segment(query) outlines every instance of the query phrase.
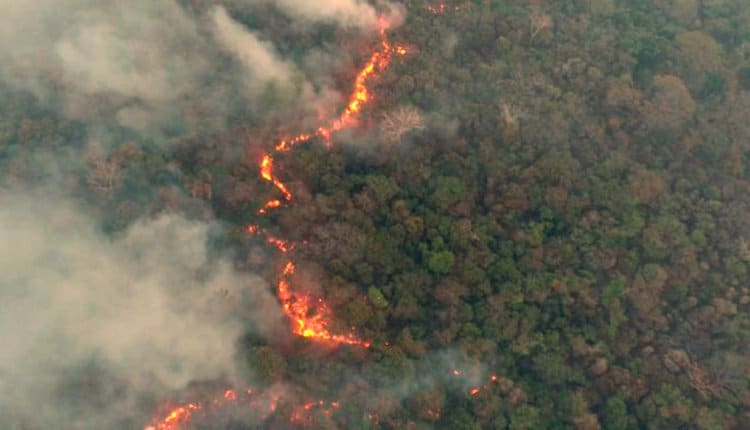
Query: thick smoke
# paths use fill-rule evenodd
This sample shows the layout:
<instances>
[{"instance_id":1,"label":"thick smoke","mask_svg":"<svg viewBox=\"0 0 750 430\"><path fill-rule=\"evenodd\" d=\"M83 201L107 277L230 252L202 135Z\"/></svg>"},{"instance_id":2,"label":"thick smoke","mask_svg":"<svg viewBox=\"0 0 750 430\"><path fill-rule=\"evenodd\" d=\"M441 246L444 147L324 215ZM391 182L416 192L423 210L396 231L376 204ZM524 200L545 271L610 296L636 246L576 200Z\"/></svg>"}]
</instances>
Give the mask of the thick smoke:
<instances>
[{"instance_id":1,"label":"thick smoke","mask_svg":"<svg viewBox=\"0 0 750 430\"><path fill-rule=\"evenodd\" d=\"M239 23L233 20L223 7L216 7L211 15L216 28L217 38L223 48L236 57L254 78L248 83L251 91L256 92L260 90L257 86L262 82L273 82L283 86L291 84L292 66L278 58L274 53L274 48L270 43L259 40L256 35L248 31Z\"/></svg>"},{"instance_id":2,"label":"thick smoke","mask_svg":"<svg viewBox=\"0 0 750 430\"><path fill-rule=\"evenodd\" d=\"M71 118L83 120L105 120L114 118L122 125L139 128L160 126L179 113L179 108L198 100L197 96L213 96L221 89L203 85L200 80L210 69L213 58L206 38L201 35L198 23L173 1L159 1L137 0L130 2L82 0L45 0L30 2L15 0L0 0L0 7L4 12L0 17L0 54L4 59L0 69L1 78L16 88L33 92L39 99Z\"/></svg>"},{"instance_id":3,"label":"thick smoke","mask_svg":"<svg viewBox=\"0 0 750 430\"><path fill-rule=\"evenodd\" d=\"M343 27L359 28L365 30L373 30L377 28L379 15L385 15L391 24L395 24L404 11L395 3L381 2L381 14L370 3L363 0L323 0L319 1L297 0L244 0L248 3L273 3L290 16L300 21L307 22L323 22L334 23Z\"/></svg>"},{"instance_id":4,"label":"thick smoke","mask_svg":"<svg viewBox=\"0 0 750 430\"><path fill-rule=\"evenodd\" d=\"M315 110L323 95L331 93L329 88L314 88L307 80L317 81L316 70L305 70L305 64L297 65L277 54L272 34L256 34L234 19L221 4L210 8L187 9L174 0L135 0L126 2L111 0L42 0L31 2L19 0L0 0L0 58L0 81L13 88L30 92L47 107L57 110L65 117L99 125L108 123L146 132L199 132L220 130L240 112L267 116L273 108ZM328 22L349 28L376 29L376 9L361 0L317 2L286 0L277 3L280 8L299 23ZM397 7L387 4L381 8L393 20L399 15ZM226 0L236 8L242 8L241 2ZM269 98L281 98L282 102L269 103ZM334 98L322 97L324 103L330 103Z\"/></svg>"},{"instance_id":5,"label":"thick smoke","mask_svg":"<svg viewBox=\"0 0 750 430\"><path fill-rule=\"evenodd\" d=\"M0 187L0 242L7 244L0 253L0 340L0 429L137 429L154 411L154 405L181 392L193 381L245 381L237 367L237 338L254 329L261 337L289 329L269 286L258 278L235 272L225 258L209 258L207 237L215 225L191 221L174 214L137 222L115 239L101 233L85 208L49 189L5 192ZM119 126L146 133L186 133L222 130L238 114L274 115L273 95L302 112L336 112L332 107L343 100L326 78L342 54L324 46L291 59L283 57L269 34L247 28L237 17L237 8L255 1L227 0L225 6L191 9L176 0L37 0L0 0L0 85L34 95L41 106L61 116L85 123L89 138ZM377 27L376 10L361 0L320 2L284 1L276 5L297 23L328 23L370 32ZM61 142L66 151L39 149L34 160L72 189L76 180L63 174L81 163L80 142ZM399 9L384 4L379 10L395 18ZM143 139L143 146L156 139ZM62 159L57 152L71 155Z\"/></svg>"},{"instance_id":6,"label":"thick smoke","mask_svg":"<svg viewBox=\"0 0 750 430\"><path fill-rule=\"evenodd\" d=\"M226 261L210 262L205 245L211 226L171 215L136 223L117 240L107 239L93 227L94 223L70 202L42 200L32 197L5 195L0 202L0 237L5 245L0 258L0 360L0 420L14 428L63 428L68 429L117 428L120 421L134 428L132 420L147 418L152 406L139 404L182 388L192 380L234 378L236 341L247 327L243 315L266 327L282 320L266 284L254 277L234 272Z\"/></svg>"}]
</instances>

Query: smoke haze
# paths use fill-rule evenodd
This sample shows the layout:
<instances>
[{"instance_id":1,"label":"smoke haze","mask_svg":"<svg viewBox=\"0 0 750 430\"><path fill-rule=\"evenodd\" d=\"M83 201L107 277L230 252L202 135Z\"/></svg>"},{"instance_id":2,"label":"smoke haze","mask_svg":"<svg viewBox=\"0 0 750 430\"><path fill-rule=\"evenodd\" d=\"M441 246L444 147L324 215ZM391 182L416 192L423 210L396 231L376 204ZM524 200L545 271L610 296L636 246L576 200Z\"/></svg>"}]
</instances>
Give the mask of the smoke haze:
<instances>
[{"instance_id":1,"label":"smoke haze","mask_svg":"<svg viewBox=\"0 0 750 430\"><path fill-rule=\"evenodd\" d=\"M327 0L311 2L304 0L279 0L275 1L263 0L247 0L250 4L265 3L270 3L274 4L296 20L306 22L325 22L334 23L343 27L352 27L371 31L377 29L378 19L378 13L372 5L365 1L359 0ZM390 22L396 23L403 12L398 5L388 2L384 2L379 5Z\"/></svg>"},{"instance_id":2,"label":"smoke haze","mask_svg":"<svg viewBox=\"0 0 750 430\"><path fill-rule=\"evenodd\" d=\"M256 33L234 19L222 5L200 10L188 10L173 0L158 1L136 0L128 2L81 0L44 0L33 2L14 0L0 0L0 7L4 12L0 18L0 79L14 89L31 92L44 105L57 111L67 118L98 124L109 123L140 131L157 132L182 130L190 132L220 130L234 111L251 112L255 115L268 115L270 110L291 107L310 109L312 103L330 103L336 101L329 88L313 88L307 79L318 80L312 73L330 74L331 69L308 69L280 56L270 35ZM376 23L375 8L361 1L302 2L282 1L277 6L298 22L330 22L341 26L373 30ZM269 103L269 85L281 92L282 104ZM385 5L394 18L399 15L397 7Z\"/></svg>"},{"instance_id":3,"label":"smoke haze","mask_svg":"<svg viewBox=\"0 0 750 430\"><path fill-rule=\"evenodd\" d=\"M266 31L250 28L238 18L236 1L200 10L183 7L177 0L119 2L111 0L0 0L0 86L32 95L46 114L80 122L85 131L74 139L34 147L35 156L8 184L0 182L0 242L7 244L0 252L0 381L0 427L14 429L133 429L143 425L158 404L196 381L248 382L236 356L238 339L248 332L268 340L288 328L271 288L260 278L235 270L227 258L210 257L206 241L218 224L190 220L171 211L153 219L139 218L114 238L100 231L97 210L79 203L70 193L53 188L17 189L28 177L54 177L71 190L81 185L85 141L107 140L109 128L121 127L147 135L185 135L223 130L233 118L273 116L278 111L294 110L297 116L320 117L344 100L333 88L332 70L343 55L323 45L290 59ZM368 32L377 29L376 9L363 1L279 2L275 6L298 24L331 23L347 30ZM98 201L103 207L118 187L99 193L83 188L76 196ZM385 2L379 7L395 21L401 10ZM117 165L111 172L102 152L101 174L117 178ZM144 139L135 147L153 145L156 140ZM152 191L161 189L155 184L146 184ZM147 212L134 202L134 211Z\"/></svg>"},{"instance_id":4,"label":"smoke haze","mask_svg":"<svg viewBox=\"0 0 750 430\"><path fill-rule=\"evenodd\" d=\"M0 208L0 236L7 245L0 255L0 334L4 344L0 352L0 388L5 394L0 401L0 419L39 428L108 428L134 413L138 400L182 388L191 380L234 377L235 342L245 328L242 313L266 328L271 323L278 308L265 283L251 276L234 272L226 261L210 262L206 250L206 239L211 226L168 214L132 225L119 239L111 240L98 233L92 223L73 203L60 200L53 203L29 197L5 195Z\"/></svg>"}]
</instances>

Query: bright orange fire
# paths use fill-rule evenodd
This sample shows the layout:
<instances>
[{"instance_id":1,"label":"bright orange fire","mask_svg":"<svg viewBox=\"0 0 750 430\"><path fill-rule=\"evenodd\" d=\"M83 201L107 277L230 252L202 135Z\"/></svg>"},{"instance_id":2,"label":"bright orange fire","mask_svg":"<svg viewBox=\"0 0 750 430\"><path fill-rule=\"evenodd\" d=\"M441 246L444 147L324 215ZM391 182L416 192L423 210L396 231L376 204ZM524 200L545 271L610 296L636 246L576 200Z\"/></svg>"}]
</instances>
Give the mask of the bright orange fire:
<instances>
[{"instance_id":1,"label":"bright orange fire","mask_svg":"<svg viewBox=\"0 0 750 430\"><path fill-rule=\"evenodd\" d=\"M292 323L292 332L297 335L315 340L333 343L354 345L368 348L371 343L360 339L352 334L334 334L328 328L332 319L332 311L322 299L315 299L308 295L292 291L290 279L295 274L295 264L290 258L285 264L277 284L277 296L282 306L282 310ZM264 234L267 242L275 247L283 254L287 254L294 248L288 242L267 234L254 225L247 227L248 233L253 234L260 232Z\"/></svg>"},{"instance_id":2,"label":"bright orange fire","mask_svg":"<svg viewBox=\"0 0 750 430\"><path fill-rule=\"evenodd\" d=\"M194 416L209 413L233 405L240 405L245 404L256 410L273 413L276 409L281 398L280 394L271 390L265 391L257 391L253 389L247 389L243 394L231 389L227 389L222 394L203 402L189 403L182 406L176 406L152 424L146 426L143 430L182 430L188 425ZM298 419L304 418L304 413L312 408L297 411Z\"/></svg>"},{"instance_id":3,"label":"bright orange fire","mask_svg":"<svg viewBox=\"0 0 750 430\"><path fill-rule=\"evenodd\" d=\"M353 334L331 333L332 310L320 299L315 299L304 293L292 291L290 279L294 272L294 263L288 254L292 247L285 241L266 235L266 240L290 258L286 264L283 272L277 284L277 296L287 317L291 320L293 333L300 336L330 343L356 345L366 348L370 347L370 342L360 339ZM354 87L347 104L340 116L325 125L318 127L315 133L303 133L293 137L279 141L275 147L276 152L288 152L298 144L308 141L316 136L321 137L329 147L333 134L347 127L355 125L364 105L372 99L372 92L369 86L371 80L388 67L394 55L405 55L408 51L405 46L393 44L389 41L386 32L389 23L381 19L380 32L380 46L371 55L369 59L356 75ZM274 157L267 152L261 159L259 172L262 178L271 183L282 195L284 201L289 202L294 197L287 187L274 173ZM280 199L270 199L259 210L259 214L266 214L269 209L279 208L284 203ZM257 227L250 226L247 232L254 233L258 231Z\"/></svg>"},{"instance_id":4,"label":"bright orange fire","mask_svg":"<svg viewBox=\"0 0 750 430\"><path fill-rule=\"evenodd\" d=\"M498 382L498 376L495 374L491 374L489 378L489 382L482 386L477 386L470 388L469 393L472 396L478 396L482 389L488 389L490 384ZM457 369L452 369L451 373L453 377L459 378L464 376L464 372Z\"/></svg>"},{"instance_id":5,"label":"bright orange fire","mask_svg":"<svg viewBox=\"0 0 750 430\"><path fill-rule=\"evenodd\" d=\"M336 344L347 344L367 348L372 344L352 334L333 333L330 328L332 320L332 310L322 299L292 290L291 280L295 272L295 265L290 255L294 248L294 244L268 234L257 225L248 225L246 231L250 234L263 234L266 240L287 258L277 284L277 296L284 312L292 324L292 332L297 335L315 340ZM297 145L308 141L317 136L323 139L327 146L331 146L331 138L333 134L347 127L355 125L364 105L372 99L372 92L368 85L373 78L388 67L394 54L402 56L409 52L405 46L392 44L387 37L388 22L381 20L380 31L380 44L356 76L352 93L345 108L339 117L316 129L314 133L304 133L279 141L274 150L279 153L287 152ZM206 414L210 410L244 402L251 408L274 412L282 397L277 393L257 393L249 388L241 395L233 390L227 390L215 399L200 403L189 403L173 408L146 426L143 430L182 430L196 414ZM286 185L274 174L274 157L267 152L261 159L259 169L260 176L279 191L283 199L270 199L259 209L259 213L266 214L269 209L275 209L292 200L293 196ZM339 402L318 400L305 403L293 409L290 421L297 424L305 422L310 411L320 408L325 416L331 416L340 406ZM377 422L377 414L372 413L369 418Z\"/></svg>"},{"instance_id":6,"label":"bright orange fire","mask_svg":"<svg viewBox=\"0 0 750 430\"><path fill-rule=\"evenodd\" d=\"M230 405L240 405L244 404L256 410L274 413L282 399L278 392L247 389L243 392L238 392L232 389L227 389L223 393L208 401L188 403L172 408L152 424L146 426L143 430L183 430L194 416L208 413L213 410L217 410ZM304 425L312 422L311 411L318 410L329 419L341 406L339 401L311 400L300 404L292 409L289 418L290 424ZM484 390L489 390L494 383L498 383L499 377L494 373L489 376L487 383L483 385L470 388L468 392L470 396L476 397ZM434 420L440 419L442 413L441 409L429 409L424 412ZM285 266L282 273L285 277L294 274L294 265L290 260ZM449 374L455 378L465 378L465 372L458 369L452 369ZM377 412L369 412L367 418L374 423L378 423L379 419ZM284 289L285 299L290 299L292 296L288 289Z\"/></svg>"},{"instance_id":7,"label":"bright orange fire","mask_svg":"<svg viewBox=\"0 0 750 430\"><path fill-rule=\"evenodd\" d=\"M326 417L330 418L336 410L340 408L340 403L335 401L331 402L326 402L322 400L315 401L311 401L303 404L294 409L289 420L293 423L301 424L310 421L310 412L315 409L320 409Z\"/></svg>"},{"instance_id":8,"label":"bright orange fire","mask_svg":"<svg viewBox=\"0 0 750 430\"><path fill-rule=\"evenodd\" d=\"M184 406L180 406L173 409L161 420L154 425L146 426L144 430L179 430L182 424L189 422L193 413L202 410L201 405L191 403Z\"/></svg>"},{"instance_id":9,"label":"bright orange fire","mask_svg":"<svg viewBox=\"0 0 750 430\"><path fill-rule=\"evenodd\" d=\"M279 152L288 152L296 145L308 141L316 136L321 137L325 142L327 146L331 146L331 139L333 134L347 127L356 125L357 117L366 103L371 100L371 91L368 85L369 80L387 68L390 64L394 54L401 56L408 54L408 50L405 45L392 44L387 37L386 31L389 25L386 21L380 20L380 48L372 53L367 63L361 68L354 81L354 87L347 104L340 116L326 125L318 127L314 134L303 133L291 138L282 140L277 143L275 150Z\"/></svg>"},{"instance_id":10,"label":"bright orange fire","mask_svg":"<svg viewBox=\"0 0 750 430\"><path fill-rule=\"evenodd\" d=\"M273 159L270 154L265 154L262 159L260 169L260 173L262 178L267 181L271 182L280 192L287 201L292 201L292 194L288 190L285 184L284 184L278 179L273 175ZM274 200L266 204L271 206L276 200ZM280 207L280 201L279 204L273 207Z\"/></svg>"}]
</instances>

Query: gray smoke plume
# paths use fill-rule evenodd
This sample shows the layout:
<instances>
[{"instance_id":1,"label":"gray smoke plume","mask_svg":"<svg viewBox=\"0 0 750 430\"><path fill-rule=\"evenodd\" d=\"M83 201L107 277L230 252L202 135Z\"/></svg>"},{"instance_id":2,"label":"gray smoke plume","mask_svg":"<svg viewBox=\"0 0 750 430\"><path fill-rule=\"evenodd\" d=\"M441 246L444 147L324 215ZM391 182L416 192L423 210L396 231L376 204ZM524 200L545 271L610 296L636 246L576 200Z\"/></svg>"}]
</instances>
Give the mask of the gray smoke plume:
<instances>
[{"instance_id":1,"label":"gray smoke plume","mask_svg":"<svg viewBox=\"0 0 750 430\"><path fill-rule=\"evenodd\" d=\"M261 279L235 272L226 261L210 262L205 243L211 226L170 214L136 223L115 241L99 233L90 219L71 202L11 194L0 198L0 237L5 245L0 253L0 379L0 420L14 428L56 428L67 429L116 428L116 423L145 418L153 411L138 411L139 403L185 387L192 380L224 378L231 381L235 374L236 340L250 323L264 330L282 321L278 307L266 284Z\"/></svg>"},{"instance_id":2,"label":"gray smoke plume","mask_svg":"<svg viewBox=\"0 0 750 430\"><path fill-rule=\"evenodd\" d=\"M243 0L247 4L272 3L296 20L304 22L318 22L333 23L342 27L357 28L368 31L378 29L378 16L382 14L391 25L395 25L399 23L403 14L403 9L400 5L389 2L382 2L378 4L380 10L376 10L371 3L363 0L324 0L318 1L296 0Z\"/></svg>"},{"instance_id":3,"label":"gray smoke plume","mask_svg":"<svg viewBox=\"0 0 750 430\"><path fill-rule=\"evenodd\" d=\"M42 0L31 2L20 0L0 0L0 81L14 89L31 92L45 106L55 110L65 117L99 125L110 123L139 131L158 132L179 130L183 132L200 132L220 130L227 125L228 118L238 111L268 116L273 109L312 111L321 108L311 104L335 102L328 88L313 88L309 80L320 81L310 73L318 72L279 56L275 48L272 34L257 34L232 17L221 4L199 10L188 10L175 0L136 0L125 2L110 0ZM300 23L331 22L340 26L374 30L377 23L376 10L367 3L355 0L316 2L284 0L277 5ZM400 15L400 8L386 3L382 8L394 23ZM226 4L241 8L241 2L226 0Z\"/></svg>"}]
</instances>

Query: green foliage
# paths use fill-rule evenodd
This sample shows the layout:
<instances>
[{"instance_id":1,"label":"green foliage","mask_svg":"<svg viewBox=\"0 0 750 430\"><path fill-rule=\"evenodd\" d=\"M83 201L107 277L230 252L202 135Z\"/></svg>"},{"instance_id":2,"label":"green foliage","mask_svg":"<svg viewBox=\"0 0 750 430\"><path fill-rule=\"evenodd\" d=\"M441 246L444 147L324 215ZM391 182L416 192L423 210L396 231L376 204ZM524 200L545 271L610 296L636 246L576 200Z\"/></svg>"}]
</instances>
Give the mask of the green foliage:
<instances>
[{"instance_id":1,"label":"green foliage","mask_svg":"<svg viewBox=\"0 0 750 430\"><path fill-rule=\"evenodd\" d=\"M454 264L455 259L454 255L451 251L445 250L437 251L430 253L427 259L427 266L430 271L436 274L440 275L448 273L452 268Z\"/></svg>"},{"instance_id":2,"label":"green foliage","mask_svg":"<svg viewBox=\"0 0 750 430\"><path fill-rule=\"evenodd\" d=\"M449 428L453 429L468 430L481 430L481 427L476 423L474 419L470 413L464 409L459 409L452 414L448 420L448 424Z\"/></svg>"},{"instance_id":3,"label":"green foliage","mask_svg":"<svg viewBox=\"0 0 750 430\"><path fill-rule=\"evenodd\" d=\"M627 404L623 398L618 396L615 396L608 399L605 405L603 413L604 418L603 423L604 430L627 430L629 425L628 422L628 415Z\"/></svg>"},{"instance_id":4,"label":"green foliage","mask_svg":"<svg viewBox=\"0 0 750 430\"><path fill-rule=\"evenodd\" d=\"M584 379L582 374L569 366L558 352L553 353L546 353L537 355L532 358L533 368L545 385L560 386L572 383L583 383Z\"/></svg>"},{"instance_id":5,"label":"green foliage","mask_svg":"<svg viewBox=\"0 0 750 430\"><path fill-rule=\"evenodd\" d=\"M704 99L713 95L721 95L724 93L726 86L726 82L724 78L720 75L716 73L709 73L703 86L702 91L700 96Z\"/></svg>"},{"instance_id":6,"label":"green foliage","mask_svg":"<svg viewBox=\"0 0 750 430\"><path fill-rule=\"evenodd\" d=\"M615 11L615 0L589 0L589 9L593 15L598 16L609 15Z\"/></svg>"},{"instance_id":7,"label":"green foliage","mask_svg":"<svg viewBox=\"0 0 750 430\"><path fill-rule=\"evenodd\" d=\"M434 180L434 191L432 197L432 199L439 208L445 208L466 198L466 189L462 181L458 178L450 176L442 176L444 177L439 177Z\"/></svg>"},{"instance_id":8,"label":"green foliage","mask_svg":"<svg viewBox=\"0 0 750 430\"><path fill-rule=\"evenodd\" d=\"M750 91L750 66L747 66L742 68L739 72L739 75L740 83L745 91Z\"/></svg>"},{"instance_id":9,"label":"green foliage","mask_svg":"<svg viewBox=\"0 0 750 430\"><path fill-rule=\"evenodd\" d=\"M400 348L394 346L384 350L377 359L368 361L364 366L362 370L365 377L369 378L376 384L383 387L388 387L406 380L413 378L415 370L414 365Z\"/></svg>"},{"instance_id":10,"label":"green foliage","mask_svg":"<svg viewBox=\"0 0 750 430\"><path fill-rule=\"evenodd\" d=\"M602 300L605 306L611 304L617 300L621 297L625 290L625 285L623 281L618 279L610 282L604 287L602 294Z\"/></svg>"},{"instance_id":11,"label":"green foliage","mask_svg":"<svg viewBox=\"0 0 750 430\"><path fill-rule=\"evenodd\" d=\"M370 301L375 307L380 309L384 309L388 307L388 302L381 291L381 290L373 286L368 288L368 297Z\"/></svg>"},{"instance_id":12,"label":"green foliage","mask_svg":"<svg viewBox=\"0 0 750 430\"><path fill-rule=\"evenodd\" d=\"M509 430L532 430L541 428L542 422L539 409L533 406L527 405L520 405L511 412Z\"/></svg>"},{"instance_id":13,"label":"green foliage","mask_svg":"<svg viewBox=\"0 0 750 430\"><path fill-rule=\"evenodd\" d=\"M655 426L666 428L671 428L683 426L691 422L696 410L692 401L678 388L665 383L656 391L648 396L637 408L636 412L643 422L648 422Z\"/></svg>"},{"instance_id":14,"label":"green foliage","mask_svg":"<svg viewBox=\"0 0 750 430\"><path fill-rule=\"evenodd\" d=\"M696 419L697 427L701 430L721 430L726 428L726 418L720 410L710 409L703 407L698 411Z\"/></svg>"},{"instance_id":15,"label":"green foliage","mask_svg":"<svg viewBox=\"0 0 750 430\"><path fill-rule=\"evenodd\" d=\"M424 1L406 1L408 24L388 29L389 37L414 49L371 82L372 96L355 128L335 136L330 150L317 137L287 153L275 153L275 171L295 194L293 201L261 217L257 209L279 191L257 177L257 154L271 148L277 133L312 132L307 95L329 87L346 94L360 55L336 64L332 79L321 79L310 54L354 46L366 50L373 40L327 23L297 27L274 5L230 11L257 32L273 29L268 40L293 67L291 82L269 82L260 87L255 101L236 113L232 105L245 104L239 90L215 115L230 111L227 130L213 134L191 124L208 116L212 105L182 106L184 94L165 98L179 105L158 135L88 120L139 102L128 98L79 112L60 92L44 100L0 86L0 197L51 181L80 200L106 234L116 235L144 216L177 213L196 220L211 220L210 260L230 259L237 272L258 274L274 285L282 259L275 248L245 233L248 224L257 224L270 234L292 240L298 270L292 280L294 290L320 297L332 310L331 331L351 330L374 342L371 349L318 347L306 340L245 346L238 355L260 385L288 380L302 398L325 395L343 402L327 423L344 428L544 429L601 428L608 430L745 427L750 387L742 364L750 338L747 217L750 212L748 130L750 95L750 2L739 0L583 0L533 3L507 0L447 1L444 13L430 13ZM417 106L427 125L425 132L400 144L380 145L382 115L403 105ZM704 399L686 372L666 373L663 356L676 342L690 354L692 363L731 386ZM503 376L474 397L465 394L466 380L454 381L432 362L436 350L456 352L467 378L484 372ZM85 144L98 136L105 140L98 168L113 160L119 187L96 191L95 163ZM404 393L419 394L437 392L440 419L400 398ZM342 406L362 399L383 415L379 426L362 404ZM47 102L66 105L65 114L53 112Z\"/></svg>"},{"instance_id":16,"label":"green foliage","mask_svg":"<svg viewBox=\"0 0 750 430\"><path fill-rule=\"evenodd\" d=\"M286 362L283 356L276 350L268 346L259 346L249 349L247 356L247 361L253 372L254 377L266 384L276 381L282 378L286 370Z\"/></svg>"},{"instance_id":17,"label":"green foliage","mask_svg":"<svg viewBox=\"0 0 750 430\"><path fill-rule=\"evenodd\" d=\"M374 195L380 204L385 204L398 194L399 190L399 186L396 183L393 178L380 175L368 175L365 180L367 190Z\"/></svg>"},{"instance_id":18,"label":"green foliage","mask_svg":"<svg viewBox=\"0 0 750 430\"><path fill-rule=\"evenodd\" d=\"M512 9L511 2L508 0L491 0L490 2L491 8L493 11L504 15L510 13Z\"/></svg>"}]
</instances>

